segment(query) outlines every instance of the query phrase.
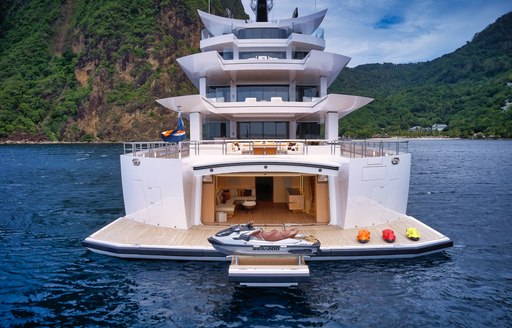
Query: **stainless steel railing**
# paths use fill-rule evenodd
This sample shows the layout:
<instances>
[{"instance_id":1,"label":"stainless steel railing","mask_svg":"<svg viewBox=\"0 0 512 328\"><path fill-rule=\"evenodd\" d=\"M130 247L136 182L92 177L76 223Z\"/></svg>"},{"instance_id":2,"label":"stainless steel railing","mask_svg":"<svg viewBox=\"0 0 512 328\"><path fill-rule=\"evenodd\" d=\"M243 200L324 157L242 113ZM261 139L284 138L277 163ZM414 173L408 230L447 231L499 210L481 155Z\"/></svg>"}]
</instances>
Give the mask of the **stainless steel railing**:
<instances>
[{"instance_id":1,"label":"stainless steel railing","mask_svg":"<svg viewBox=\"0 0 512 328\"><path fill-rule=\"evenodd\" d=\"M135 157L142 157L165 158L181 158L190 156L190 147L189 143L177 143L155 142L124 142L124 154L131 154Z\"/></svg>"},{"instance_id":2,"label":"stainless steel railing","mask_svg":"<svg viewBox=\"0 0 512 328\"><path fill-rule=\"evenodd\" d=\"M408 140L341 140L332 142L320 139L248 140L216 140L186 141L178 143L168 143L160 141L148 142L124 142L124 154L131 154L136 157L172 158L177 159L191 156L208 155L292 155L324 155L341 156L351 158L388 156L408 153Z\"/></svg>"}]
</instances>

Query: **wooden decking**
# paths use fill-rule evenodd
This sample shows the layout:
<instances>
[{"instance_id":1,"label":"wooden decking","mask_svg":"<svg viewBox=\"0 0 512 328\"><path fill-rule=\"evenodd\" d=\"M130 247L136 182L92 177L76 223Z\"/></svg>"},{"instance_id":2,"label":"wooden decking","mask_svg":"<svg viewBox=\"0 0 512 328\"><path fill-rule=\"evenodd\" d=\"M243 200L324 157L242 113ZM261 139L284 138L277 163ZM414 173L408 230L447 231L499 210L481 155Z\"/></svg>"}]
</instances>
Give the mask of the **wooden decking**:
<instances>
[{"instance_id":1,"label":"wooden decking","mask_svg":"<svg viewBox=\"0 0 512 328\"><path fill-rule=\"evenodd\" d=\"M290 211L285 203L261 202L259 201L257 205L254 209L248 210L244 209L241 205L236 206L235 211L233 216L229 218L227 224L237 224L246 223L253 220L256 224L269 225L277 225L286 223L295 224L315 224L316 222L314 215L307 213Z\"/></svg>"},{"instance_id":2,"label":"wooden decking","mask_svg":"<svg viewBox=\"0 0 512 328\"><path fill-rule=\"evenodd\" d=\"M358 229L344 229L331 225L297 225L293 227L303 234L313 235L321 241L322 249L350 247L391 247L403 245L416 245L427 242L432 242L446 237L411 217L405 217L391 223L379 225L367 228L371 233L371 241L365 244L358 243L356 239ZM206 239L223 228L218 225L206 225L194 226L187 230L175 229L155 226L137 222L127 218L120 218L92 235L88 239L101 243L131 246L135 245L177 248L203 248L208 249L213 248ZM392 244L386 243L381 237L381 231L386 228L393 229L396 235L396 242ZM408 239L405 234L406 227L417 227L421 235L420 241L415 242ZM281 226L262 226L266 229L282 229Z\"/></svg>"}]
</instances>

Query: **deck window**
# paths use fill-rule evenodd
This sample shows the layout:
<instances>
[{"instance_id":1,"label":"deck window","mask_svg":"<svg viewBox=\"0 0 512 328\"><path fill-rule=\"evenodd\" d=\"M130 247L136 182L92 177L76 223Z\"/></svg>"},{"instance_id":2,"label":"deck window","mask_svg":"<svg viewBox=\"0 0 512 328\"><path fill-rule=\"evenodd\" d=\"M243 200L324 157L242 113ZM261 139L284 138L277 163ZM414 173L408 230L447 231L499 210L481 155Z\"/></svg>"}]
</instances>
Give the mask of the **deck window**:
<instances>
[{"instance_id":1,"label":"deck window","mask_svg":"<svg viewBox=\"0 0 512 328\"><path fill-rule=\"evenodd\" d=\"M267 121L263 122L237 122L237 139L288 139L289 135L289 122L281 122Z\"/></svg>"},{"instance_id":2,"label":"deck window","mask_svg":"<svg viewBox=\"0 0 512 328\"><path fill-rule=\"evenodd\" d=\"M242 102L246 100L246 98L254 98L258 101L270 101L272 97L281 97L282 101L289 101L289 85L238 85L237 88L237 101Z\"/></svg>"},{"instance_id":3,"label":"deck window","mask_svg":"<svg viewBox=\"0 0 512 328\"><path fill-rule=\"evenodd\" d=\"M286 52L284 51L252 51L248 52L240 52L239 54L239 58L242 59L286 59Z\"/></svg>"},{"instance_id":4,"label":"deck window","mask_svg":"<svg viewBox=\"0 0 512 328\"><path fill-rule=\"evenodd\" d=\"M286 29L274 28L249 28L243 29L238 31L236 35L239 39L285 39L289 37L290 33Z\"/></svg>"},{"instance_id":5,"label":"deck window","mask_svg":"<svg viewBox=\"0 0 512 328\"><path fill-rule=\"evenodd\" d=\"M225 51L220 51L218 52L221 57L225 60L230 60L234 59L234 55L232 50L223 50Z\"/></svg>"},{"instance_id":6,"label":"deck window","mask_svg":"<svg viewBox=\"0 0 512 328\"><path fill-rule=\"evenodd\" d=\"M296 89L296 101L301 102L305 102L312 101L314 98L319 97L319 88L316 86L297 86Z\"/></svg>"},{"instance_id":7,"label":"deck window","mask_svg":"<svg viewBox=\"0 0 512 328\"><path fill-rule=\"evenodd\" d=\"M321 124L317 122L298 122L297 124L296 135L298 139L322 139L322 133Z\"/></svg>"},{"instance_id":8,"label":"deck window","mask_svg":"<svg viewBox=\"0 0 512 328\"><path fill-rule=\"evenodd\" d=\"M229 127L229 122L224 122L210 121L203 124L203 139L206 140L220 139L224 138L228 138L230 134Z\"/></svg>"},{"instance_id":9,"label":"deck window","mask_svg":"<svg viewBox=\"0 0 512 328\"><path fill-rule=\"evenodd\" d=\"M208 89L207 98L213 99L217 102L229 102L230 100L230 86L209 86Z\"/></svg>"},{"instance_id":10,"label":"deck window","mask_svg":"<svg viewBox=\"0 0 512 328\"><path fill-rule=\"evenodd\" d=\"M309 53L309 51L293 51L292 54L292 58L295 59L304 59Z\"/></svg>"}]
</instances>

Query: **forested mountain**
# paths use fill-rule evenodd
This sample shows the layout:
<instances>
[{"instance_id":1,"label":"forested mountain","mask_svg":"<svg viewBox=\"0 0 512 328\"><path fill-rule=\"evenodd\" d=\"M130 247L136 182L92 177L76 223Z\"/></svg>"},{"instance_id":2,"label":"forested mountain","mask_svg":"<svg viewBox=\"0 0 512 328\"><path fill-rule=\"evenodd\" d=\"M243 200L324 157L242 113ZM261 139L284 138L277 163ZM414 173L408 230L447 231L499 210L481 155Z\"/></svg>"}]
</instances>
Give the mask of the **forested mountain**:
<instances>
[{"instance_id":1,"label":"forested mountain","mask_svg":"<svg viewBox=\"0 0 512 328\"><path fill-rule=\"evenodd\" d=\"M173 126L177 117L156 103L154 99L197 93L176 62L176 58L198 51L201 25L195 9L207 10L208 0L2 0L0 4L0 140L112 141L157 139L161 131ZM353 137L400 134L405 136L411 126L428 127L436 123L449 124L447 134L453 136L472 136L479 133L487 136L512 137L512 106L506 106L512 100L512 63L512 14L508 14L475 36L473 40L453 53L429 62L403 65L381 64L365 65L344 69L329 91L374 97L376 101L341 120L340 134ZM224 15L227 7L237 19L247 17L239 0L211 0L212 14Z\"/></svg>"},{"instance_id":2,"label":"forested mountain","mask_svg":"<svg viewBox=\"0 0 512 328\"><path fill-rule=\"evenodd\" d=\"M156 103L155 99L192 93L198 93L177 65L176 58L198 51L201 26L196 9L208 11L208 0L106 0L100 1L78 0L2 0L0 6L0 140L114 141L131 140L157 140L161 131L172 128L176 120L175 115ZM247 18L240 0L211 0L211 13L223 16L228 7L235 18Z\"/></svg>"},{"instance_id":3,"label":"forested mountain","mask_svg":"<svg viewBox=\"0 0 512 328\"><path fill-rule=\"evenodd\" d=\"M366 137L374 135L422 135L431 133L426 131L410 133L409 129L414 126L430 127L434 124L443 123L448 125L448 129L440 134L451 136L472 137L477 136L512 137L512 105L508 105L512 100L512 13L508 13L479 33L468 43L454 52L429 62L397 65L391 64L378 64L364 65L345 69L331 87L331 91L363 95L376 98L371 104L353 113L341 120L340 135Z\"/></svg>"}]
</instances>

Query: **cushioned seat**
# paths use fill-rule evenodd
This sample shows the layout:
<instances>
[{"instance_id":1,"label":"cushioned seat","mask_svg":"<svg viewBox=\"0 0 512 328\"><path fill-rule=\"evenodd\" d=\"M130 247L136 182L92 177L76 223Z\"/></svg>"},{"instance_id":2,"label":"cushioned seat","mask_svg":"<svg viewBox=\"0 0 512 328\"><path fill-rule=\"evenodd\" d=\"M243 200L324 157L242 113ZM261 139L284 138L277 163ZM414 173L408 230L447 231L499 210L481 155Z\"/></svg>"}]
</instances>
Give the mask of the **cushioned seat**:
<instances>
[{"instance_id":1,"label":"cushioned seat","mask_svg":"<svg viewBox=\"0 0 512 328\"><path fill-rule=\"evenodd\" d=\"M215 211L218 212L226 212L228 217L232 217L234 214L235 209L234 198L230 196L229 197L228 199L223 199L223 197L222 193L218 193L216 196L216 200ZM228 193L231 195L231 192Z\"/></svg>"}]
</instances>

